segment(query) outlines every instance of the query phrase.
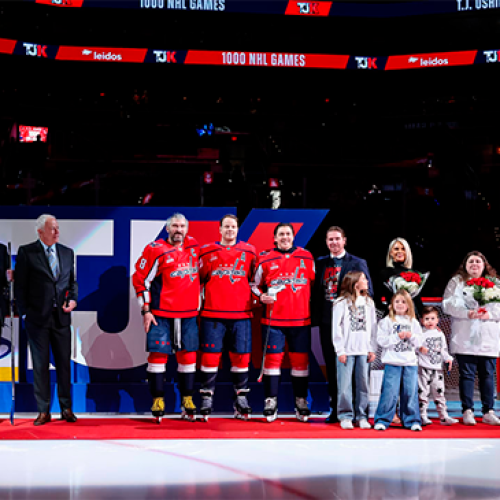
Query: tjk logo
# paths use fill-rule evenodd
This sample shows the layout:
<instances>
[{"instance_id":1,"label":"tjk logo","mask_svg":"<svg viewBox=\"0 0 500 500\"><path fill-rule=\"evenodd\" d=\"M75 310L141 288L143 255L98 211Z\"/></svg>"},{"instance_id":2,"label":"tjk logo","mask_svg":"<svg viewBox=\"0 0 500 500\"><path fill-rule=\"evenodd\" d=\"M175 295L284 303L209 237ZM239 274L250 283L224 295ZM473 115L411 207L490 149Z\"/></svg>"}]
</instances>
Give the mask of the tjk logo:
<instances>
[{"instance_id":1,"label":"tjk logo","mask_svg":"<svg viewBox=\"0 0 500 500\"><path fill-rule=\"evenodd\" d=\"M309 15L319 15L319 3L317 2L298 2L297 4L299 8L299 12L300 14Z\"/></svg>"},{"instance_id":2,"label":"tjk logo","mask_svg":"<svg viewBox=\"0 0 500 500\"><path fill-rule=\"evenodd\" d=\"M360 69L378 69L377 64L377 58L375 57L355 57L355 59L357 63L357 68Z\"/></svg>"},{"instance_id":3,"label":"tjk logo","mask_svg":"<svg viewBox=\"0 0 500 500\"><path fill-rule=\"evenodd\" d=\"M182 211L189 221L189 232L201 245L219 240L219 220L230 211L226 208L174 208L156 207L136 209L124 207L105 208L86 210L79 207L52 207L51 211L58 219L61 231L61 243L74 249L76 273L79 286L78 308L73 313L74 351L71 359L80 365L110 370L128 369L144 365L147 357L144 348L145 336L142 319L135 292L130 279L145 246L154 241L168 237L164 227L166 217L177 211ZM262 251L272 246L274 227L282 220L293 222L297 246L305 246L327 214L327 210L264 210L252 210L241 226L238 236ZM34 225L36 219L45 209L37 207L3 207L0 211L0 242L12 242L13 254L17 255L19 246L33 241ZM178 278L192 279L198 271L198 254L193 254L190 264L178 270ZM302 286L300 274L287 277L287 286ZM236 267L232 276L237 280L239 274Z\"/></svg>"},{"instance_id":4,"label":"tjk logo","mask_svg":"<svg viewBox=\"0 0 500 500\"><path fill-rule=\"evenodd\" d=\"M27 56L42 57L46 58L48 57L46 53L47 46L45 45L23 43L24 48L25 47Z\"/></svg>"},{"instance_id":5,"label":"tjk logo","mask_svg":"<svg viewBox=\"0 0 500 500\"><path fill-rule=\"evenodd\" d=\"M487 64L488 63L491 63L500 62L500 51L483 51L484 56L485 55Z\"/></svg>"},{"instance_id":6,"label":"tjk logo","mask_svg":"<svg viewBox=\"0 0 500 500\"><path fill-rule=\"evenodd\" d=\"M158 63L177 63L176 56L176 52L174 51L162 51L154 50L153 52L155 55L157 64Z\"/></svg>"}]
</instances>

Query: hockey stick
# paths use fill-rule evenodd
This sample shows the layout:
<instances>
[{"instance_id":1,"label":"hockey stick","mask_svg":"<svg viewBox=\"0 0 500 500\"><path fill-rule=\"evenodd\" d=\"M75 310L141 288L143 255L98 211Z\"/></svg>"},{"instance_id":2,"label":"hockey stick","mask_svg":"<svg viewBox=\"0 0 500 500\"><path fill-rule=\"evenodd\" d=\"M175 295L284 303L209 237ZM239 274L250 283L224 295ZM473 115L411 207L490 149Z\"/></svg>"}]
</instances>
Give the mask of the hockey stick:
<instances>
[{"instance_id":1,"label":"hockey stick","mask_svg":"<svg viewBox=\"0 0 500 500\"><path fill-rule=\"evenodd\" d=\"M270 307L269 322L267 330L263 354L260 374L258 380L259 383L261 383L263 379L264 369L264 365L267 353L267 348L270 332L272 315L274 308L275 303L277 299L277 295L281 290L285 288L283 284L278 287L270 288L268 291L268 295L274 298L274 300Z\"/></svg>"},{"instance_id":2,"label":"hockey stick","mask_svg":"<svg viewBox=\"0 0 500 500\"><path fill-rule=\"evenodd\" d=\"M264 369L264 365L267 353L267 347L270 333L272 314L274 307L274 302L270 306L269 323L267 329L265 342L262 360L261 367L261 369L259 377L257 381L261 383L263 379Z\"/></svg>"},{"instance_id":3,"label":"hockey stick","mask_svg":"<svg viewBox=\"0 0 500 500\"><path fill-rule=\"evenodd\" d=\"M15 402L15 381L16 377L15 354L16 350L15 343L14 314L14 296L13 281L11 278L10 285L10 309L11 331L11 383L12 395L10 416L10 420L12 427L14 424ZM12 270L12 259L11 242L8 242L8 250L9 258L10 270Z\"/></svg>"}]
</instances>

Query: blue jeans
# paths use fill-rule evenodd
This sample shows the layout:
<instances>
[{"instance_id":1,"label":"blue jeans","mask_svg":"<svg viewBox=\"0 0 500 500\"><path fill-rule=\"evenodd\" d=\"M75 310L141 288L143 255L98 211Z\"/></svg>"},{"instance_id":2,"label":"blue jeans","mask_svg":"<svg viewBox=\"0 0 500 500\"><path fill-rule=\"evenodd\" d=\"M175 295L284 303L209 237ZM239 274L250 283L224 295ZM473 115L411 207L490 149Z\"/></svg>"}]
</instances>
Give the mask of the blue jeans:
<instances>
[{"instance_id":1,"label":"blue jeans","mask_svg":"<svg viewBox=\"0 0 500 500\"><path fill-rule=\"evenodd\" d=\"M346 364L341 363L337 358L337 388L338 392L337 399L337 416L340 421L345 419L358 421L362 419L367 419L368 415L369 395L368 379L369 365L366 355L353 355L347 357ZM355 391L355 403L353 409L353 389L352 385L353 373L354 371Z\"/></svg>"},{"instance_id":2,"label":"blue jeans","mask_svg":"<svg viewBox=\"0 0 500 500\"><path fill-rule=\"evenodd\" d=\"M479 386L481 397L483 414L494 408L494 378L496 362L496 358L462 354L456 354L459 370L459 391L462 404L462 408L464 412L469 409L473 409L474 405L474 390L476 371L478 372L479 378Z\"/></svg>"},{"instance_id":3,"label":"blue jeans","mask_svg":"<svg viewBox=\"0 0 500 500\"><path fill-rule=\"evenodd\" d=\"M393 418L396 411L398 396L400 397L400 417L404 427L410 427L414 424L421 424L418 396L418 366L397 366L385 364L384 375L379 403L375 415L375 424L380 423L387 427L391 424Z\"/></svg>"}]
</instances>

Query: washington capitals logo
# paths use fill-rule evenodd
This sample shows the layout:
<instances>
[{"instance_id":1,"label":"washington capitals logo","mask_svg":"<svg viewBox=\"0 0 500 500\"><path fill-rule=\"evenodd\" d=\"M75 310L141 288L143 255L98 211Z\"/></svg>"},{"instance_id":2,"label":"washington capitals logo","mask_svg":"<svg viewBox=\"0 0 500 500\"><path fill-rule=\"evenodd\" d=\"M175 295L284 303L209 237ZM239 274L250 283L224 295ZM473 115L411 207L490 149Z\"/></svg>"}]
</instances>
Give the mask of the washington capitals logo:
<instances>
[{"instance_id":1,"label":"washington capitals logo","mask_svg":"<svg viewBox=\"0 0 500 500\"><path fill-rule=\"evenodd\" d=\"M229 280L233 285L236 281L235 276L240 277L245 277L246 273L244 269L244 264L242 264L240 269L237 269L238 264L240 259L237 258L232 268L233 269L225 269L221 268L217 269L212 272L212 276L219 276L220 279L225 276L229 276Z\"/></svg>"},{"instance_id":2,"label":"washington capitals logo","mask_svg":"<svg viewBox=\"0 0 500 500\"><path fill-rule=\"evenodd\" d=\"M190 257L189 262L189 266L172 272L170 275L171 278L180 277L181 279L187 276L189 276L191 282L195 281L194 280L194 275L198 274L198 269L197 265L193 266L193 262L192 257Z\"/></svg>"},{"instance_id":3,"label":"washington capitals logo","mask_svg":"<svg viewBox=\"0 0 500 500\"><path fill-rule=\"evenodd\" d=\"M304 273L298 278L299 268L300 267L296 267L293 277L280 277L271 281L271 287L280 286L290 286L294 294L298 289L297 285L307 285L308 283L307 278L304 278Z\"/></svg>"}]
</instances>

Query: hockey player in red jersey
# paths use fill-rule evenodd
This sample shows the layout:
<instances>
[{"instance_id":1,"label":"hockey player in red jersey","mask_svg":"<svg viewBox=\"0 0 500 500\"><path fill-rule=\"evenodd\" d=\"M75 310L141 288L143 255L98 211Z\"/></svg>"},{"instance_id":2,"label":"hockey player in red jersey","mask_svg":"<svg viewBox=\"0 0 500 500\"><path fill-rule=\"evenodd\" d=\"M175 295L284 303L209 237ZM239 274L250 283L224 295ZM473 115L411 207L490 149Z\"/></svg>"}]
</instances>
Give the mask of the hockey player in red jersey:
<instances>
[{"instance_id":1,"label":"hockey player in red jersey","mask_svg":"<svg viewBox=\"0 0 500 500\"><path fill-rule=\"evenodd\" d=\"M197 319L200 301L200 285L198 268L199 246L195 239L186 235L188 230L188 222L183 214L175 213L166 221L167 240L158 240L147 245L136 264L132 280L142 309L145 330L147 334L148 368L147 367L149 385L153 400L152 412L159 424L164 413L164 379L168 357L175 352L178 364L178 379L182 402L182 416L195 421L196 408L192 399L196 367L196 352L199 346Z\"/></svg>"},{"instance_id":2,"label":"hockey player in red jersey","mask_svg":"<svg viewBox=\"0 0 500 500\"><path fill-rule=\"evenodd\" d=\"M201 389L202 403L200 411L207 421L212 410L215 384L224 341L228 345L234 391L234 403L235 417L248 419L252 411L246 396L248 392L248 371L252 346L251 331L251 296L250 281L255 270L256 250L252 245L237 240L238 228L238 219L233 215L227 215L220 220L220 242L204 245L200 250L199 270L201 283L204 288L204 300L201 312L200 335L202 356L201 371Z\"/></svg>"},{"instance_id":3,"label":"hockey player in red jersey","mask_svg":"<svg viewBox=\"0 0 500 500\"><path fill-rule=\"evenodd\" d=\"M277 400L282 362L286 339L288 343L292 382L295 400L296 417L301 421L307 421L310 414L307 401L309 369L309 353L311 344L310 305L311 288L315 277L314 260L310 252L302 248L294 246L294 234L293 225L286 223L279 223L274 230L276 248L262 252L259 256L252 290L265 307L262 321L263 347L265 351L265 360L263 370L264 377L265 403L264 414L270 423L277 418Z\"/></svg>"}]
</instances>

